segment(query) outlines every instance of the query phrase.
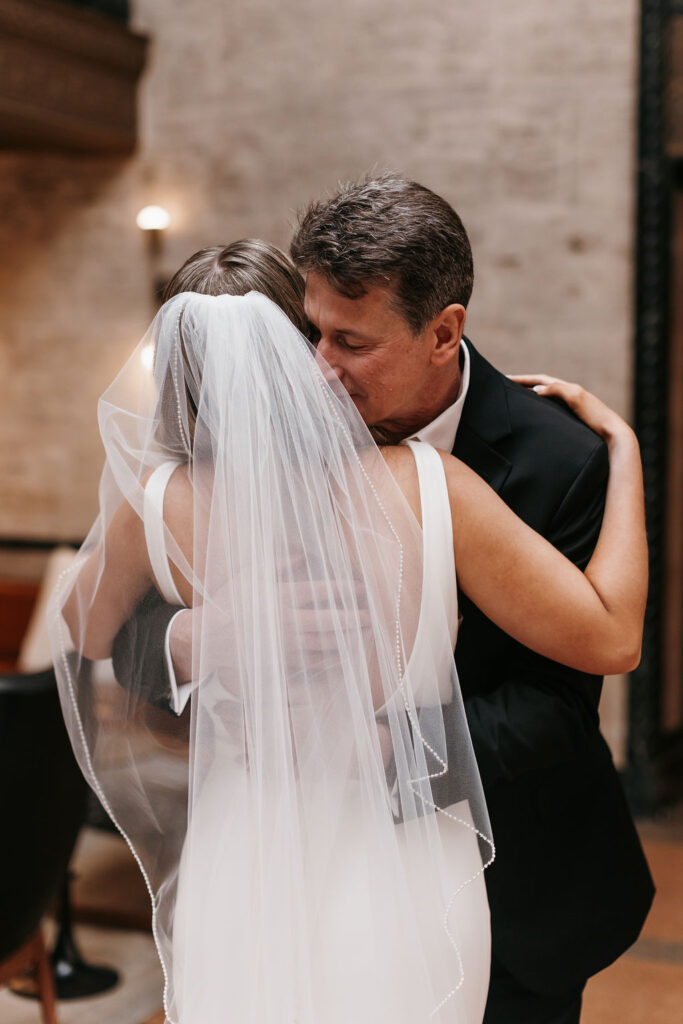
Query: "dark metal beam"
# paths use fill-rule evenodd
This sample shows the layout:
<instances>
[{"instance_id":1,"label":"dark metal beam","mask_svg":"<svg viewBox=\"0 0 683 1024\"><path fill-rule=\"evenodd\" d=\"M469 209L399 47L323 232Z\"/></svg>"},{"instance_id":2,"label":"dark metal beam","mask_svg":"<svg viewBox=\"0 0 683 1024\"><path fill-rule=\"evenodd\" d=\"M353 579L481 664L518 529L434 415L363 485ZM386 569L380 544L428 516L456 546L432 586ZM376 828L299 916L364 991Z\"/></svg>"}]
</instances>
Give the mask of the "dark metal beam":
<instances>
[{"instance_id":1,"label":"dark metal beam","mask_svg":"<svg viewBox=\"0 0 683 1024\"><path fill-rule=\"evenodd\" d=\"M666 571L666 525L669 410L668 380L670 335L671 211L673 164L668 155L667 91L670 80L670 33L671 3L667 0L641 0L641 24L635 291L635 388L634 399L635 421L643 458L646 510L650 556L650 582L641 665L631 675L628 767L624 778L633 804L639 812L651 812L668 797L667 765L673 763L680 737L664 736L661 711L664 591Z\"/></svg>"}]
</instances>

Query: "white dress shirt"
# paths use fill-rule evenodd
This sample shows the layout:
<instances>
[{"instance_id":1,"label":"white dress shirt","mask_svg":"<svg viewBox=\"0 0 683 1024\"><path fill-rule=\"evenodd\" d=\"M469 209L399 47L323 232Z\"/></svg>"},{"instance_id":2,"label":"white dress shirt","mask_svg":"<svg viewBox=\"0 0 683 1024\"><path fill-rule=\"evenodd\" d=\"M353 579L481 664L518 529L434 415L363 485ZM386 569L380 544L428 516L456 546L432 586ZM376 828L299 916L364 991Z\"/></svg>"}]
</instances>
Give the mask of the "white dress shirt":
<instances>
[{"instance_id":1,"label":"white dress shirt","mask_svg":"<svg viewBox=\"0 0 683 1024\"><path fill-rule=\"evenodd\" d=\"M416 439L427 443L446 452L452 452L469 385L470 375L470 356L464 339L460 345L462 353L462 373L460 389L456 400L433 420L407 439ZM170 637L172 626L179 612L170 621L166 631L164 648L167 670L171 692L171 705L177 716L182 713L193 690L197 683L193 682L177 685L170 647Z\"/></svg>"}]
</instances>

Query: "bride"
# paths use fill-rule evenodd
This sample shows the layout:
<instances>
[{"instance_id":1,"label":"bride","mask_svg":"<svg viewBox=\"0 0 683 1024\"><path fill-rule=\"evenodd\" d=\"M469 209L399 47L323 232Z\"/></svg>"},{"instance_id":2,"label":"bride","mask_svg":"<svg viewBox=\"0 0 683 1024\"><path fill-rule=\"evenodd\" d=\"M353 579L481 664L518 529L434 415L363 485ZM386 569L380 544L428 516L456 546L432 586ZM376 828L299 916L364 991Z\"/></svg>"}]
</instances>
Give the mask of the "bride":
<instances>
[{"instance_id":1,"label":"bride","mask_svg":"<svg viewBox=\"0 0 683 1024\"><path fill-rule=\"evenodd\" d=\"M607 440L610 475L602 533L584 574L523 523L467 466L423 443L377 448L351 400L304 336L303 285L284 255L263 243L235 243L243 258L230 286L217 288L204 253L191 258L192 283L165 302L144 339L99 402L99 423L107 457L100 487L100 512L75 565L61 580L50 606L53 652L65 716L82 770L138 859L152 899L154 934L165 978L164 1006L171 1024L414 1024L426 1020L479 1024L488 987L490 941L483 871L494 857L493 842L452 658L458 622L456 581L485 614L522 644L585 672L610 673L631 670L638 661L646 591L646 549L638 443L628 425L595 398L574 385L548 379L543 385ZM103 669L118 631L153 585L168 602L192 608L192 698L178 719L159 711L140 693L120 690ZM448 770L458 781L457 800L445 809L435 805L431 784ZM443 706L461 729L456 764L446 756Z\"/></svg>"}]
</instances>

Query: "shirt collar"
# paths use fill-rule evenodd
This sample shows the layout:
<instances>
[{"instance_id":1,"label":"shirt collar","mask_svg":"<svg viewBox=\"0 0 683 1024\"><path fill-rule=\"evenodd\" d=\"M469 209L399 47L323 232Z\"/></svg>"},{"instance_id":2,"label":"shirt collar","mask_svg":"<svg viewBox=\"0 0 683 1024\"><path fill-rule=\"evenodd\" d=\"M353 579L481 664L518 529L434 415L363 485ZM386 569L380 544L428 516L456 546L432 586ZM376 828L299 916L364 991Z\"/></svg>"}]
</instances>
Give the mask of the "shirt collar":
<instances>
[{"instance_id":1,"label":"shirt collar","mask_svg":"<svg viewBox=\"0 0 683 1024\"><path fill-rule=\"evenodd\" d=\"M466 398L470 380L470 355L463 339L460 345L462 353L462 372L460 388L456 400L433 420L405 440L418 440L430 444L434 447L448 452L452 451Z\"/></svg>"}]
</instances>

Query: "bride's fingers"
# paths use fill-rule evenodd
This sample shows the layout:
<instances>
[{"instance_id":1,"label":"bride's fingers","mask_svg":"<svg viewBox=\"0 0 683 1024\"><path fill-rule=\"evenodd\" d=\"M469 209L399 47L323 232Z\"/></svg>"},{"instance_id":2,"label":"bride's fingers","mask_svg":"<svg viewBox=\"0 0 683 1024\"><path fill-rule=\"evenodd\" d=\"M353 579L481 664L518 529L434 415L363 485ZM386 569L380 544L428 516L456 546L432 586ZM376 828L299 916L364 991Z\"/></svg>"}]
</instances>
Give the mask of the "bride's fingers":
<instances>
[{"instance_id":1,"label":"bride's fingers","mask_svg":"<svg viewBox=\"0 0 683 1024\"><path fill-rule=\"evenodd\" d=\"M527 387L544 386L548 386L559 381L558 379L545 374L517 374L519 375L509 374L508 379Z\"/></svg>"},{"instance_id":2,"label":"bride's fingers","mask_svg":"<svg viewBox=\"0 0 683 1024\"><path fill-rule=\"evenodd\" d=\"M510 375L510 379L518 383L531 388L539 394L548 397L559 398L581 419L598 434L607 440L626 429L631 435L632 431L618 414L598 398L579 384L567 382L544 374Z\"/></svg>"},{"instance_id":3,"label":"bride's fingers","mask_svg":"<svg viewBox=\"0 0 683 1024\"><path fill-rule=\"evenodd\" d=\"M534 374L532 375L509 375L509 379L528 387L540 394L550 397L559 397L567 404L573 408L580 402L586 391L580 385L549 376L545 374Z\"/></svg>"}]
</instances>

